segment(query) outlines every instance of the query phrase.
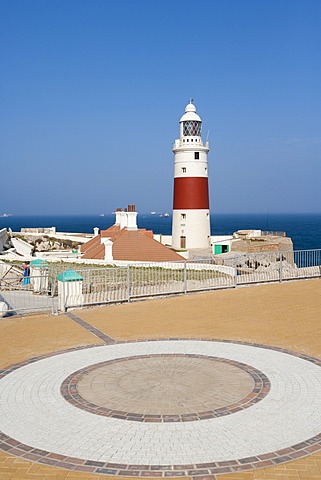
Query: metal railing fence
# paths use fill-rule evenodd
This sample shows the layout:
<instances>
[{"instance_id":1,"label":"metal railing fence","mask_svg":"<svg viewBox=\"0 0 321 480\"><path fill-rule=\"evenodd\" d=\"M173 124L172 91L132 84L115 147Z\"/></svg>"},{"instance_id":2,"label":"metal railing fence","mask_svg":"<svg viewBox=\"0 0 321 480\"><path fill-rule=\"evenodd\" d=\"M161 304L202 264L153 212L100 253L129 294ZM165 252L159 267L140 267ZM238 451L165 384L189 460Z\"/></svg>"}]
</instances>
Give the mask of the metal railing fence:
<instances>
[{"instance_id":1,"label":"metal railing fence","mask_svg":"<svg viewBox=\"0 0 321 480\"><path fill-rule=\"evenodd\" d=\"M117 268L103 268L80 270L76 270L83 278L82 292L83 298L83 305L89 305L109 303L117 303L125 301L128 301L128 292L127 267L119 267ZM68 303L72 303L72 299L67 299Z\"/></svg>"},{"instance_id":2,"label":"metal railing fence","mask_svg":"<svg viewBox=\"0 0 321 480\"><path fill-rule=\"evenodd\" d=\"M123 302L146 297L153 297L162 295L183 294L198 291L205 291L226 288L233 288L239 285L272 282L303 278L308 278L321 276L321 250L308 250L304 251L249 253L231 255L202 260L186 260L181 262L145 263L137 263L119 267L84 270L76 270L83 278L83 284L80 296L67 296L64 306L66 308L81 306Z\"/></svg>"},{"instance_id":3,"label":"metal railing fence","mask_svg":"<svg viewBox=\"0 0 321 480\"><path fill-rule=\"evenodd\" d=\"M47 270L47 272L37 275L33 275L26 277L22 275L0 277L0 302L5 303L5 310L8 315L21 314L29 312L53 312L57 311L57 296L55 299L55 287L56 281Z\"/></svg>"},{"instance_id":4,"label":"metal railing fence","mask_svg":"<svg viewBox=\"0 0 321 480\"><path fill-rule=\"evenodd\" d=\"M236 254L223 259L217 259L223 265L235 268L235 285L241 285L253 283L262 283L274 281L280 281L303 278L311 278L321 276L321 249L313 250L285 251Z\"/></svg>"},{"instance_id":5,"label":"metal railing fence","mask_svg":"<svg viewBox=\"0 0 321 480\"><path fill-rule=\"evenodd\" d=\"M36 311L65 311L69 308L125 302L141 298L168 295L235 287L239 285L272 282L280 282L293 279L321 277L321 249L296 251L228 254L205 260L184 260L180 262L148 263L133 263L126 266L112 267L86 268L80 263L73 280L59 276L63 281L58 280L56 265L50 266L38 276L29 277L29 283L21 274L10 277L3 275L0 279L0 302L5 302L10 313L20 313Z\"/></svg>"}]
</instances>

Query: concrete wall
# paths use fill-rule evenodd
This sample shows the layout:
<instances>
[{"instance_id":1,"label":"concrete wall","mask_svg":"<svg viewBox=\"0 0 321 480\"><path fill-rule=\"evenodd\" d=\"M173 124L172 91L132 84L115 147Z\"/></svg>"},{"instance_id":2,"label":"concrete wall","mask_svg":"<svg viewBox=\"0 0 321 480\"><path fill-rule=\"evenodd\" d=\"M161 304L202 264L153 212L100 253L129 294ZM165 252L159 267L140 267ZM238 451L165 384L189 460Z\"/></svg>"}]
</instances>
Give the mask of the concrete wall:
<instances>
[{"instance_id":1,"label":"concrete wall","mask_svg":"<svg viewBox=\"0 0 321 480\"><path fill-rule=\"evenodd\" d=\"M84 243L93 238L94 234L71 233L67 232L56 232L55 234L51 233L50 234L46 233L39 233L28 231L33 229L21 229L21 231L21 232L14 232L15 235L24 234L25 237L36 238L38 238L44 235L47 235L53 238L64 240L69 240L74 241L78 243ZM35 230L41 230L39 229L34 229ZM23 233L22 230L24 230L24 232Z\"/></svg>"},{"instance_id":2,"label":"concrete wall","mask_svg":"<svg viewBox=\"0 0 321 480\"><path fill-rule=\"evenodd\" d=\"M15 237L11 238L11 242L17 253L24 256L25 255L30 256L33 249L33 246L22 240L18 238L13 238Z\"/></svg>"},{"instance_id":3,"label":"concrete wall","mask_svg":"<svg viewBox=\"0 0 321 480\"><path fill-rule=\"evenodd\" d=\"M172 242L172 237L171 235L155 234L154 233L153 238L164 245L166 245L171 246Z\"/></svg>"},{"instance_id":4,"label":"concrete wall","mask_svg":"<svg viewBox=\"0 0 321 480\"><path fill-rule=\"evenodd\" d=\"M39 228L21 228L21 233L34 233L47 234L47 235L56 233L56 227L44 227Z\"/></svg>"}]
</instances>

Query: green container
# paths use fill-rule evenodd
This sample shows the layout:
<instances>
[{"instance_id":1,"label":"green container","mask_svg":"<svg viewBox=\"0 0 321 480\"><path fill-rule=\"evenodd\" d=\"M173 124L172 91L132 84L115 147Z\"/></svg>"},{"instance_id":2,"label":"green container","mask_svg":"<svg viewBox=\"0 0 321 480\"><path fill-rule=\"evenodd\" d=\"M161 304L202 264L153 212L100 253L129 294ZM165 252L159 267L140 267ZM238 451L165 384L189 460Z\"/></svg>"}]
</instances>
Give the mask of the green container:
<instances>
[{"instance_id":1,"label":"green container","mask_svg":"<svg viewBox=\"0 0 321 480\"><path fill-rule=\"evenodd\" d=\"M75 271L71 269L68 269L57 276L57 279L62 282L83 281L83 277Z\"/></svg>"},{"instance_id":2,"label":"green container","mask_svg":"<svg viewBox=\"0 0 321 480\"><path fill-rule=\"evenodd\" d=\"M48 263L44 260L40 259L37 259L30 262L29 266L33 268L43 268L48 267Z\"/></svg>"}]
</instances>

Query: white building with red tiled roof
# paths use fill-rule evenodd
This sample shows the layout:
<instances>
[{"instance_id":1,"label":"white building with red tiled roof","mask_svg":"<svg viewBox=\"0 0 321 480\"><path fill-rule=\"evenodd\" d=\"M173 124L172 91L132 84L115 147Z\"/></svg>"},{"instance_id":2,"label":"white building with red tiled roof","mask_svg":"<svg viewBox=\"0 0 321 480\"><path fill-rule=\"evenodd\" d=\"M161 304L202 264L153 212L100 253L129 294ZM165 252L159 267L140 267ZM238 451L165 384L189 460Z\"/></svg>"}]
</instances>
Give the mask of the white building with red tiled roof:
<instances>
[{"instance_id":1,"label":"white building with red tiled roof","mask_svg":"<svg viewBox=\"0 0 321 480\"><path fill-rule=\"evenodd\" d=\"M104 260L107 262L119 261L138 262L156 262L179 261L185 260L180 255L153 238L153 234L152 230L140 229L137 226L137 213L134 205L129 205L123 212L120 208L116 210L116 220L114 225L105 230L102 230L90 240L81 246L82 259Z\"/></svg>"}]
</instances>

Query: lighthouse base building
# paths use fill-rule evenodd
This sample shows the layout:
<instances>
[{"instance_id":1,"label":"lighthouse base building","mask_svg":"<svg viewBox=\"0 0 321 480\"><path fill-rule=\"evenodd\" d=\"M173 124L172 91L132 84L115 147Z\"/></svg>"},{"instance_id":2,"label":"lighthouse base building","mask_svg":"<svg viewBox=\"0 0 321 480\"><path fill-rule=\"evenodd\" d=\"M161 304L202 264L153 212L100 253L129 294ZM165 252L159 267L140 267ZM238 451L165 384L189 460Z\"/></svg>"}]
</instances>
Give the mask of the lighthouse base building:
<instances>
[{"instance_id":1,"label":"lighthouse base building","mask_svg":"<svg viewBox=\"0 0 321 480\"><path fill-rule=\"evenodd\" d=\"M180 120L180 138L175 141L173 149L174 155L174 183L172 231L172 248L176 250L209 249L211 245L210 226L210 218L208 184L208 166L207 155L209 151L208 141L204 144L201 137L202 127L202 122L196 111L196 107L190 102L185 109L185 113Z\"/></svg>"}]
</instances>

